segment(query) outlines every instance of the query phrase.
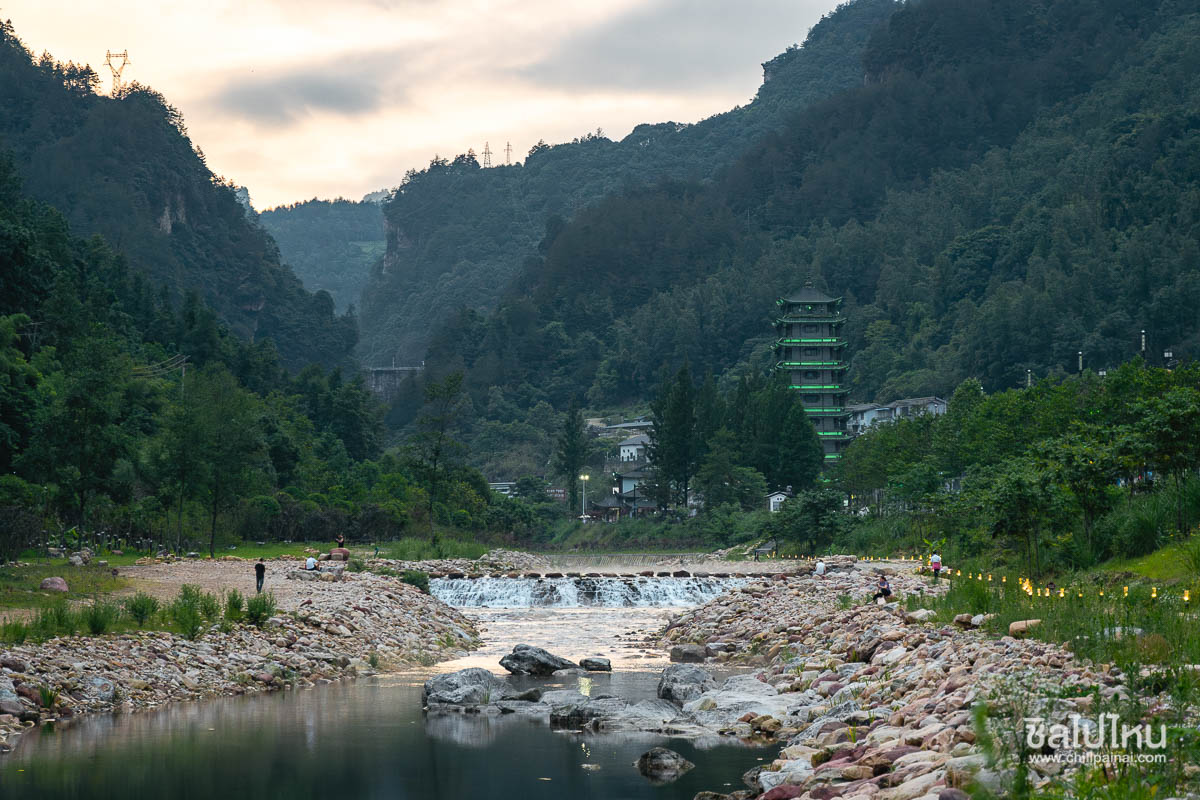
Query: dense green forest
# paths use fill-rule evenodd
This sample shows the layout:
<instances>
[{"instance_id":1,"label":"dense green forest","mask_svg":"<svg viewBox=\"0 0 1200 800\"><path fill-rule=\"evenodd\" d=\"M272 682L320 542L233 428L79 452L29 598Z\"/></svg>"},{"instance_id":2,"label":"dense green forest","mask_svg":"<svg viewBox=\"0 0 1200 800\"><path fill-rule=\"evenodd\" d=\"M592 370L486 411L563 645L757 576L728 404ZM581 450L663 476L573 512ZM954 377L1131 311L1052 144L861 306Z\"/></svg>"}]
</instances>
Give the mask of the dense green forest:
<instances>
[{"instance_id":1,"label":"dense green forest","mask_svg":"<svg viewBox=\"0 0 1200 800\"><path fill-rule=\"evenodd\" d=\"M359 378L312 363L293 375L283 369L271 339L249 342L234 334L195 292L181 297L168 287L155 287L99 236L77 239L58 210L23 195L12 161L0 158L0 558L11 558L30 545L141 542L183 550L207 550L240 540L331 540L339 533L351 541L376 541L412 535L426 537L437 528L507 536L535 518L532 506L491 493L485 480L455 452L433 461L426 446L437 418L432 410L418 420L408 447L382 452L381 408ZM429 391L429 408L436 409L436 392Z\"/></svg>"},{"instance_id":2,"label":"dense green forest","mask_svg":"<svg viewBox=\"0 0 1200 800\"><path fill-rule=\"evenodd\" d=\"M10 153L28 195L58 208L76 235L98 234L153 286L164 285L176 293L196 290L238 337L274 340L282 363L295 370L313 361L329 366L345 365L358 338L355 319L337 315L326 293L310 293L280 260L276 244L239 203L232 183L211 174L200 151L189 142L181 115L151 88L133 83L114 97L97 95L98 77L88 66L58 63L47 53L35 59L20 42L9 23L0 23L0 150Z\"/></svg>"},{"instance_id":3,"label":"dense green forest","mask_svg":"<svg viewBox=\"0 0 1200 800\"><path fill-rule=\"evenodd\" d=\"M534 146L523 162L484 170L471 152L454 158L435 158L427 169L410 172L386 205L388 253L374 271L361 310L362 340L359 352L365 364L415 363L423 358L431 328L463 307L490 311L529 258L538 257L538 245L548 224L555 228L582 208L605 196L665 178L708 180L765 134L782 127L791 114L839 91L862 84L864 75L861 54L871 30L895 8L895 0L859 0L835 10L812 29L802 47L793 48L764 64L764 83L751 103L692 125L670 122L640 125L621 141L612 141L600 131L586 133L570 143Z\"/></svg>"},{"instance_id":4,"label":"dense green forest","mask_svg":"<svg viewBox=\"0 0 1200 800\"><path fill-rule=\"evenodd\" d=\"M926 551L932 541L958 563L1010 563L1026 575L1091 567L1106 559L1141 557L1166 544L1185 542L1200 520L1200 367L1192 363L1173 370L1149 367L1138 358L1100 376L1090 372L1058 382L1044 380L1030 387L985 395L978 380L967 380L955 390L946 415L914 417L875 427L850 445L835 477L861 524L842 523L839 546L865 553L896 550ZM1197 557L1189 569L1200 570L1200 545L1190 545ZM805 546L819 547L832 541L829 533Z\"/></svg>"},{"instance_id":5,"label":"dense green forest","mask_svg":"<svg viewBox=\"0 0 1200 800\"><path fill-rule=\"evenodd\" d=\"M708 182L667 181L609 196L564 222L553 222L495 313L464 309L435 332L426 360L431 370L464 370L477 413L505 425L539 402L560 409L577 394L595 411L645 402L663 365L691 364L715 372L723 385L770 367L770 316L776 299L813 274L827 292L845 297L853 398L866 401L949 392L965 379L976 376L988 392L1077 371L1078 351L1092 369L1119 364L1137 353L1144 328L1150 357L1194 354L1200 327L1196 267L1200 215L1195 114L1200 80L1195 47L1200 21L1189 4L1159 2L1130 5L1094 0L1055 2L930 0L904 5L872 35L862 55L868 82L815 103ZM403 399L390 418L397 423L412 415L411 403Z\"/></svg>"},{"instance_id":6,"label":"dense green forest","mask_svg":"<svg viewBox=\"0 0 1200 800\"><path fill-rule=\"evenodd\" d=\"M333 298L336 313L344 313L352 306L357 307L372 267L382 257L385 247L383 215L380 203L368 200L357 202L339 198L332 201L314 199L264 211L257 219L277 243L283 259L310 291L326 291Z\"/></svg>"}]
</instances>

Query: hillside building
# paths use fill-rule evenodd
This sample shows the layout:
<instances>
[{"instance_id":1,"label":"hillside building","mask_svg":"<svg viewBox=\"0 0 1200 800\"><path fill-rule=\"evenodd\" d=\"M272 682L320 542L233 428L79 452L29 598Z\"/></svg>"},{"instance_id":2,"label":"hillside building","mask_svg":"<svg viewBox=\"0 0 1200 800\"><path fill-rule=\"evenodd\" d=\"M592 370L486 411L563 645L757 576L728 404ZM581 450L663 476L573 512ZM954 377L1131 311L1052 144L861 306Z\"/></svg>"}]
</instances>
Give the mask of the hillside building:
<instances>
[{"instance_id":1,"label":"hillside building","mask_svg":"<svg viewBox=\"0 0 1200 800\"><path fill-rule=\"evenodd\" d=\"M849 414L845 402L848 391L842 383L847 365L844 359L846 340L840 335L845 318L841 310L841 298L832 298L814 288L810 278L800 290L789 297L777 300L782 315L774 323L780 337L774 345L779 359L775 367L789 375L789 387L800 393L804 409L811 420L822 443L826 464L839 459L850 438L847 428Z\"/></svg>"}]
</instances>

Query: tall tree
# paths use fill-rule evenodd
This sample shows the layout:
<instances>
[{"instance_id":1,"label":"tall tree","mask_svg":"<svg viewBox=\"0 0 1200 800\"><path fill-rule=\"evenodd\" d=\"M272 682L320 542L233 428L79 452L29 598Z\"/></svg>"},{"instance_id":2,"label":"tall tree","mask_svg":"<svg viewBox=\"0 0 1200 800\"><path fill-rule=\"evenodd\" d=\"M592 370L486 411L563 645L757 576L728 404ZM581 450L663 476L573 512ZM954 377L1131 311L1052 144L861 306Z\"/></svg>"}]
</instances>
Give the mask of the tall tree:
<instances>
[{"instance_id":1,"label":"tall tree","mask_svg":"<svg viewBox=\"0 0 1200 800\"><path fill-rule=\"evenodd\" d=\"M203 467L201 493L208 507L210 522L209 556L214 556L218 515L235 505L240 496L257 483L266 483L264 471L269 465L262 427L263 410L259 400L239 386L233 376L221 365L200 370L187 390L195 399L195 405L187 410L193 417L191 422L201 434L200 450Z\"/></svg>"},{"instance_id":2,"label":"tall tree","mask_svg":"<svg viewBox=\"0 0 1200 800\"><path fill-rule=\"evenodd\" d=\"M465 448L454 436L467 399L463 391L463 372L453 372L438 380L430 380L424 387L425 408L417 421L417 431L409 438L409 454L412 465L428 494L429 535L436 552L439 547L435 517L435 506L442 501L454 467L461 461Z\"/></svg>"},{"instance_id":3,"label":"tall tree","mask_svg":"<svg viewBox=\"0 0 1200 800\"><path fill-rule=\"evenodd\" d=\"M695 390L692 384L689 367L686 362L672 379L664 380L651 404L653 426L650 433L649 457L654 469L660 477L660 485L670 485L674 502L686 509L690 484L697 466L699 447L695 410Z\"/></svg>"},{"instance_id":4,"label":"tall tree","mask_svg":"<svg viewBox=\"0 0 1200 800\"><path fill-rule=\"evenodd\" d=\"M568 492L568 509L571 514L579 507L578 500L579 495L578 488L580 472L585 464L588 453L588 439L580 405L576 396L572 395L555 448L553 462L554 473L565 481Z\"/></svg>"}]
</instances>

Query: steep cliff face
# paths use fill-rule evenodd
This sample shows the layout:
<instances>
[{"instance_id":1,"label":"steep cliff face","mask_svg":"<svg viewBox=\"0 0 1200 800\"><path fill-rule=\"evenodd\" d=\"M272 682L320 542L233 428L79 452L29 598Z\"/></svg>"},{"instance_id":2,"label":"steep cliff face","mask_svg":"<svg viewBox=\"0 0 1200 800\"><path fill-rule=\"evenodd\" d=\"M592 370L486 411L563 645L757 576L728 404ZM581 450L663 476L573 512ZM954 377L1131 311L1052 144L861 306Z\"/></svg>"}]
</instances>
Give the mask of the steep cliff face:
<instances>
[{"instance_id":1,"label":"steep cliff face","mask_svg":"<svg viewBox=\"0 0 1200 800\"><path fill-rule=\"evenodd\" d=\"M897 9L894 0L858 0L838 8L813 28L802 47L793 48L764 65L766 80L751 103L692 125L670 122L640 125L618 143L595 133L563 145L535 147L523 163L484 170L470 157L432 163L428 169L409 175L385 207L388 247L386 257L375 267L363 298L361 358L367 365L417 361L424 356L432 328L461 308L490 309L496 305L529 258L538 256L537 244L561 222L607 195L666 179L710 179L759 138L782 127L790 116L835 92L863 84L861 56L869 36Z\"/></svg>"},{"instance_id":2,"label":"steep cliff face","mask_svg":"<svg viewBox=\"0 0 1200 800\"><path fill-rule=\"evenodd\" d=\"M187 136L182 117L157 92L134 83L117 97L99 96L94 72L44 58L35 62L8 24L0 24L0 150L10 151L29 195L60 209L78 235L100 234L138 271L177 294L197 290L237 334L247 338L272 337L285 364L295 369L313 360L332 365L346 360L357 339L355 320L334 316L331 305L306 291L291 270L281 264L276 244L238 200L234 185L213 175Z\"/></svg>"}]
</instances>

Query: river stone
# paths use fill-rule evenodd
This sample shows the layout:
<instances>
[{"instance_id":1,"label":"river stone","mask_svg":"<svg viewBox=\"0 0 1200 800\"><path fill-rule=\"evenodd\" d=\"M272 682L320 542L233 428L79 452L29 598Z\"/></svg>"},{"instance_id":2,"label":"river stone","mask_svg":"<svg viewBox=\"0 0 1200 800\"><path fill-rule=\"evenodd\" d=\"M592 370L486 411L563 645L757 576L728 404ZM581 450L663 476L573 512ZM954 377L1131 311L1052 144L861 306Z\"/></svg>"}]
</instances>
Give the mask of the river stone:
<instances>
[{"instance_id":1,"label":"river stone","mask_svg":"<svg viewBox=\"0 0 1200 800\"><path fill-rule=\"evenodd\" d=\"M698 697L706 691L716 688L717 684L709 672L693 664L675 664L663 669L657 689L657 696L681 706Z\"/></svg>"},{"instance_id":2,"label":"river stone","mask_svg":"<svg viewBox=\"0 0 1200 800\"><path fill-rule=\"evenodd\" d=\"M501 700L513 699L518 695L504 680L496 676L488 670L476 667L435 676L426 681L423 688L423 701L428 704L481 705Z\"/></svg>"},{"instance_id":3,"label":"river stone","mask_svg":"<svg viewBox=\"0 0 1200 800\"><path fill-rule=\"evenodd\" d=\"M610 659L597 657L583 658L579 663L584 670L591 671L602 671L611 672L612 670Z\"/></svg>"},{"instance_id":4,"label":"river stone","mask_svg":"<svg viewBox=\"0 0 1200 800\"><path fill-rule=\"evenodd\" d=\"M557 670L579 668L577 664L568 660L552 654L541 648L534 647L524 644L518 644L511 653L503 657L500 661L500 665L513 674L525 674L539 676L550 676Z\"/></svg>"},{"instance_id":5,"label":"river stone","mask_svg":"<svg viewBox=\"0 0 1200 800\"><path fill-rule=\"evenodd\" d=\"M88 684L90 693L94 694L97 698L103 702L109 702L113 699L116 687L112 680L102 677L97 676L89 679Z\"/></svg>"},{"instance_id":6,"label":"river stone","mask_svg":"<svg viewBox=\"0 0 1200 800\"><path fill-rule=\"evenodd\" d=\"M18 673L24 673L27 669L26 663L20 659L9 655L0 656L0 667L6 668Z\"/></svg>"},{"instance_id":7,"label":"river stone","mask_svg":"<svg viewBox=\"0 0 1200 800\"><path fill-rule=\"evenodd\" d=\"M84 565L84 560L79 554L74 554L69 557L69 565L74 566L80 567Z\"/></svg>"},{"instance_id":8,"label":"river stone","mask_svg":"<svg viewBox=\"0 0 1200 800\"><path fill-rule=\"evenodd\" d=\"M694 644L684 644L670 647L669 656L671 662L684 663L703 663L706 657L705 647Z\"/></svg>"},{"instance_id":9,"label":"river stone","mask_svg":"<svg viewBox=\"0 0 1200 800\"><path fill-rule=\"evenodd\" d=\"M65 592L69 591L67 582L61 577L48 577L43 579L40 584L39 589L44 591Z\"/></svg>"},{"instance_id":10,"label":"river stone","mask_svg":"<svg viewBox=\"0 0 1200 800\"><path fill-rule=\"evenodd\" d=\"M655 747L640 756L635 765L641 774L654 784L662 784L672 782L688 771L692 769L695 765L676 752L663 747Z\"/></svg>"}]
</instances>

